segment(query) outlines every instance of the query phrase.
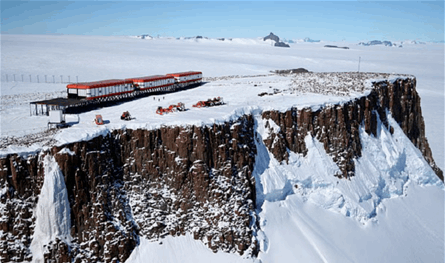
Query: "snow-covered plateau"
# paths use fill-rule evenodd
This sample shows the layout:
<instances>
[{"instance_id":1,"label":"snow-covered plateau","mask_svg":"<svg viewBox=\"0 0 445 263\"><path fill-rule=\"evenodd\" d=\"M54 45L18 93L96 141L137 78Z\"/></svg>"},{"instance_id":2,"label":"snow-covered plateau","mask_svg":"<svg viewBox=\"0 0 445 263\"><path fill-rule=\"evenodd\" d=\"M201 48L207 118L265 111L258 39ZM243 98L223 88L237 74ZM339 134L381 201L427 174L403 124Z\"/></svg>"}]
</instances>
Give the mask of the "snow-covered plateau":
<instances>
[{"instance_id":1,"label":"snow-covered plateau","mask_svg":"<svg viewBox=\"0 0 445 263\"><path fill-rule=\"evenodd\" d=\"M6 262L26 261L41 262L49 258L96 262L119 260L132 262L443 262L445 253L444 240L444 185L430 165L433 156L438 167L444 169L444 44L404 45L403 49L381 46L361 46L350 43L331 43L351 48L346 50L324 48L325 43L295 43L289 48L272 47L270 42L259 39L233 39L229 40L81 36L1 35L1 55L0 228L0 258ZM46 132L48 116L30 116L30 102L65 96L67 82L126 78L189 71L203 71L204 85L183 91L147 97L66 117L72 127ZM405 91L391 97L388 108L381 102L387 100L374 90L378 82L388 83L378 87L396 86ZM155 113L157 106L166 106L183 102L188 111L159 115ZM192 103L221 96L226 104L217 107L193 108ZM273 70L307 68L311 73L275 74ZM97 113L103 116L106 125L98 126L92 121ZM120 114L128 110L134 119L130 121L120 120ZM334 130L343 136L336 138L323 135ZM400 112L409 112L402 124ZM297 125L308 125L302 131ZM354 148L354 153L343 152Z\"/></svg>"}]
</instances>

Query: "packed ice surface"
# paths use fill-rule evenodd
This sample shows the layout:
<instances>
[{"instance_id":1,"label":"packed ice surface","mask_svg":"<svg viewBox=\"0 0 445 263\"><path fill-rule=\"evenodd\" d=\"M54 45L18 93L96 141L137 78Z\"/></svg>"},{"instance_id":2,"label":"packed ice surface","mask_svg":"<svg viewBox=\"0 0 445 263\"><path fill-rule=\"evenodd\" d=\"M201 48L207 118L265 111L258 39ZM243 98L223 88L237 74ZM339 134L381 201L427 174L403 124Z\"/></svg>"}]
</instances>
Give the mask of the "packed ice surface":
<instances>
[{"instance_id":1,"label":"packed ice surface","mask_svg":"<svg viewBox=\"0 0 445 263\"><path fill-rule=\"evenodd\" d=\"M349 43L332 43L339 46L350 46L349 50L323 48L324 43L305 43L291 44L291 48L278 48L258 39L237 39L222 41L207 39L141 39L124 37L2 35L1 94L1 138L40 132L46 128L48 117L29 116L29 102L65 95L66 80L90 81L161 74L191 70L200 70L209 82L197 88L163 96L149 97L81 114L77 124L77 116L67 116L67 122L73 122L73 127L51 134L50 140L39 141L39 134L35 135L36 144L4 147L1 154L13 152L25 154L48 146L53 143L61 144L81 139L86 140L119 128L156 128L162 125L202 125L222 122L249 113L258 116L261 110L274 109L283 111L293 106L317 108L326 104L340 103L364 94L364 89L353 92L323 93L309 85L297 85L293 78L270 74L271 70L303 67L314 72L355 72L361 57L360 71L415 75L417 79L417 89L420 94L427 136L438 166L444 167L444 44L408 45L398 48L380 46L364 47ZM200 260L216 262L293 262L297 259L303 262L444 262L444 186L437 178L416 149L403 134L393 120L389 118L396 130L392 136L381 124L376 138L360 131L363 148L362 157L356 160L356 176L348 180L339 180L332 175L339 169L317 141L309 136L305 140L309 151L306 157L291 153L289 164L279 164L260 142L258 146L255 170L260 229L257 233L261 249L258 259L249 259L220 252L216 254L190 237L168 237L160 242L149 242L143 239L130 257L129 262L146 262L151 259L166 262L196 262ZM64 198L54 203L45 196L48 189L42 192L37 209L36 230L32 247L34 255L41 258L37 236L41 237L43 244L64 231L51 228L48 223L58 221L63 227L67 213L59 212L49 219L39 215L39 210L48 207L65 207ZM166 106L183 102L191 110L162 116L155 114L156 106ZM190 106L198 101L221 96L227 104L219 107L195 109ZM53 183L48 183L54 190L63 188L58 182L60 176L50 160L45 163L52 168ZM297 82L303 84L313 80L320 84L325 81L314 74ZM101 114L108 123L99 127L93 123L95 114ZM136 120L129 122L120 120L120 113L128 110ZM257 116L257 136L268 137ZM274 94L259 97L264 92ZM46 74L48 83L42 83Z\"/></svg>"},{"instance_id":2,"label":"packed ice surface","mask_svg":"<svg viewBox=\"0 0 445 263\"><path fill-rule=\"evenodd\" d=\"M33 237L30 248L33 255L33 262L44 262L43 255L45 251L44 246L58 238L68 243L68 245L71 241L70 226L70 207L63 174L53 156L47 154L44 158L44 181L35 211L35 225Z\"/></svg>"}]
</instances>

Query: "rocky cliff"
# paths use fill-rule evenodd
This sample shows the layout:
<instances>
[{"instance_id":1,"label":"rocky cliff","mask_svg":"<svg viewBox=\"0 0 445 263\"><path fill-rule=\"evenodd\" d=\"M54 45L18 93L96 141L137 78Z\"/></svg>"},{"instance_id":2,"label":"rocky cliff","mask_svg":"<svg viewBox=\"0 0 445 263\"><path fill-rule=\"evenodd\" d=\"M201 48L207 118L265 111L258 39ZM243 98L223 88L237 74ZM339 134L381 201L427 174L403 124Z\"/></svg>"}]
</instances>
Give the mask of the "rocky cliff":
<instances>
[{"instance_id":1,"label":"rocky cliff","mask_svg":"<svg viewBox=\"0 0 445 263\"><path fill-rule=\"evenodd\" d=\"M294 108L286 112L268 111L262 114L263 119L272 121L279 126L278 131L269 127L271 136L263 142L274 155L277 160L282 161L287 160L288 155L287 150L305 155L307 150L305 145L304 138L308 133L322 142L327 153L330 154L343 173L335 176L348 178L354 175L354 159L361 156L361 144L359 134L359 125L364 125L366 132L377 137L377 122L381 121L386 128L393 132L387 121L388 113L396 120L404 132L415 146L420 150L439 178L444 179L442 170L435 163L428 142L425 136L425 127L420 104L420 98L415 88L416 80L412 78L407 78L394 81L380 81L375 84L369 95L348 102L340 105L333 105L321 108L314 112L310 108L298 109Z\"/></svg>"},{"instance_id":2,"label":"rocky cliff","mask_svg":"<svg viewBox=\"0 0 445 263\"><path fill-rule=\"evenodd\" d=\"M235 121L229 121L221 125L205 126L164 127L154 130L116 130L106 136L53 148L48 151L26 156L11 155L0 159L1 214L0 225L0 262L18 262L31 260L33 256L30 247L33 236L36 216L34 212L45 177L42 160L45 155L53 155L64 176L71 213L71 244L57 238L45 247L44 254L45 260L54 259L58 262L124 262L139 242L140 235L154 242L167 235L182 235L189 233L212 249L253 256L257 255L259 247L255 238L257 227L255 209L256 200L255 181L252 175L256 153L255 117L247 114ZM368 95L342 104L326 106L314 111L309 108L298 109L294 108L284 112L272 111L261 112L261 116L270 132L263 142L276 159L285 163L289 151L306 155L304 138L308 133L323 143L326 151L339 166L341 173L332 176L347 178L354 176L354 160L361 156L362 150L359 133L359 129L362 124L368 134L377 135L377 126L379 122L391 130L387 120L389 113L393 117L443 181L443 172L435 165L424 131L424 122L421 114L420 99L415 89L416 82L414 78L404 78L394 82L382 81L376 83Z\"/></svg>"},{"instance_id":3,"label":"rocky cliff","mask_svg":"<svg viewBox=\"0 0 445 263\"><path fill-rule=\"evenodd\" d=\"M187 231L213 249L242 254L247 253L254 255L258 249L252 234L254 227L255 182L252 175L255 153L253 116L246 116L236 121L210 127L166 127L156 130L118 130L104 137L54 148L49 152L24 158L14 155L1 159L2 170L1 175L2 197L1 240L2 262L31 260L32 256L29 246L32 240L35 217L33 213L44 178L44 172L41 164L43 155L53 154L64 175L71 211L71 235L73 239L69 246L59 239L46 246L45 259L59 259L61 263L70 260L77 262L123 262L138 243L139 235L151 240L157 240L167 235L184 235Z\"/></svg>"}]
</instances>

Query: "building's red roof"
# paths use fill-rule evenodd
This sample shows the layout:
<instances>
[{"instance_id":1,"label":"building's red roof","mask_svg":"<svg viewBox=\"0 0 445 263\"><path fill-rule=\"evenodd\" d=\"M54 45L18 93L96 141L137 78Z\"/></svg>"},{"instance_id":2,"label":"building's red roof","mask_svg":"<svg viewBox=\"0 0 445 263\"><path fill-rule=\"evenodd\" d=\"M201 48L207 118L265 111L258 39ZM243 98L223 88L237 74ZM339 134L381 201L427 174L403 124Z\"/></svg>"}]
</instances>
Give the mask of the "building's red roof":
<instances>
[{"instance_id":1,"label":"building's red roof","mask_svg":"<svg viewBox=\"0 0 445 263\"><path fill-rule=\"evenodd\" d=\"M188 72L183 72L175 73L167 74L167 76L181 77L186 76L193 75L202 74L202 72L194 71L190 71Z\"/></svg>"},{"instance_id":2,"label":"building's red roof","mask_svg":"<svg viewBox=\"0 0 445 263\"><path fill-rule=\"evenodd\" d=\"M80 89L88 89L105 87L119 85L125 84L129 84L134 83L130 80L110 79L112 80L106 80L90 82L77 83L69 84L67 85L67 89L73 88Z\"/></svg>"},{"instance_id":3,"label":"building's red roof","mask_svg":"<svg viewBox=\"0 0 445 263\"><path fill-rule=\"evenodd\" d=\"M133 78L126 79L134 82L147 82L160 80L165 79L171 79L175 78L173 76L161 75L155 75L153 76L149 76Z\"/></svg>"}]
</instances>

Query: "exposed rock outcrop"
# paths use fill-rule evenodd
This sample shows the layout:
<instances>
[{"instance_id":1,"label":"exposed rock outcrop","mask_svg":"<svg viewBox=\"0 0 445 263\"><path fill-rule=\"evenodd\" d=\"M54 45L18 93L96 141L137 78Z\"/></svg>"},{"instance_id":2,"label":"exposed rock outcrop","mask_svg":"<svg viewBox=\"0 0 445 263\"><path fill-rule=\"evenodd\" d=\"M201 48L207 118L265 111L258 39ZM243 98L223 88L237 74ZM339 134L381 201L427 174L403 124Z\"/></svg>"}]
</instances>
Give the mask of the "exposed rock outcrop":
<instances>
[{"instance_id":1,"label":"exposed rock outcrop","mask_svg":"<svg viewBox=\"0 0 445 263\"><path fill-rule=\"evenodd\" d=\"M374 41L365 42L361 42L357 45L370 46L377 45L392 46L396 46L396 44L394 44L390 41L384 41L376 40L372 40Z\"/></svg>"},{"instance_id":2,"label":"exposed rock outcrop","mask_svg":"<svg viewBox=\"0 0 445 263\"><path fill-rule=\"evenodd\" d=\"M289 45L283 42L276 42L274 45L274 46L279 47L291 47Z\"/></svg>"},{"instance_id":3,"label":"exposed rock outcrop","mask_svg":"<svg viewBox=\"0 0 445 263\"><path fill-rule=\"evenodd\" d=\"M279 74L287 74L304 73L309 73L309 71L307 69L303 68L298 68L294 69L282 70L277 70L273 71L274 73Z\"/></svg>"},{"instance_id":4,"label":"exposed rock outcrop","mask_svg":"<svg viewBox=\"0 0 445 263\"><path fill-rule=\"evenodd\" d=\"M275 41L275 42L279 42L279 40L280 40L278 36L275 35L271 32L269 35L263 38L263 41L265 41L269 39Z\"/></svg>"},{"instance_id":5,"label":"exposed rock outcrop","mask_svg":"<svg viewBox=\"0 0 445 263\"><path fill-rule=\"evenodd\" d=\"M0 171L0 201L2 205L0 207L0 241L0 262L16 262L29 261L33 258L29 248L32 240L35 218L33 218L33 211L36 206L44 178L43 169L43 164L38 155L27 158L22 158L15 155L8 156L10 157L0 159L1 170Z\"/></svg>"},{"instance_id":6,"label":"exposed rock outcrop","mask_svg":"<svg viewBox=\"0 0 445 263\"><path fill-rule=\"evenodd\" d=\"M263 41L265 41L269 39L275 41L275 42L274 46L279 47L290 47L289 45L283 42L278 41L280 40L278 36L275 35L271 32L269 35L263 38Z\"/></svg>"},{"instance_id":7,"label":"exposed rock outcrop","mask_svg":"<svg viewBox=\"0 0 445 263\"><path fill-rule=\"evenodd\" d=\"M386 127L391 130L387 120L387 110L389 111L411 141L419 149L438 176L443 180L443 173L434 162L428 142L425 136L425 126L420 107L420 98L415 88L417 80L410 78L393 81L382 81L374 83L374 87L370 94L355 100L343 104L328 106L313 112L310 108L298 109L294 108L286 112L269 111L263 113L263 118L274 121L280 128L279 132L271 132L271 136L263 142L274 155L277 160L282 161L287 160L288 156L287 149L297 153L306 154L307 150L303 138L309 133L323 143L326 151L338 165L342 173L335 176L344 177L354 176L354 159L361 156L361 144L359 136L359 126L363 123L367 133L376 136L378 117Z\"/></svg>"},{"instance_id":8,"label":"exposed rock outcrop","mask_svg":"<svg viewBox=\"0 0 445 263\"><path fill-rule=\"evenodd\" d=\"M341 47L334 45L325 45L324 47L328 48L332 48L345 49L349 49L349 47Z\"/></svg>"}]
</instances>

